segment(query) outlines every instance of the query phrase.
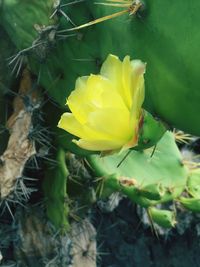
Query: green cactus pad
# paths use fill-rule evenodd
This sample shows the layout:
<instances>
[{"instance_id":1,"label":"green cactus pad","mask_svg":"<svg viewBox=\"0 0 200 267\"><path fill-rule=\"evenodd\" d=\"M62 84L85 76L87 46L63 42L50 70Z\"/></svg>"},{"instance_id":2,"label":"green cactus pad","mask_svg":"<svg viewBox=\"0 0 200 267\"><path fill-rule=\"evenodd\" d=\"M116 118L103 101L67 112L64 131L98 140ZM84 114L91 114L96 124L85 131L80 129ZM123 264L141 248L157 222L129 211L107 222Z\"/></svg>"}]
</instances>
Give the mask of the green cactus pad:
<instances>
[{"instance_id":1,"label":"green cactus pad","mask_svg":"<svg viewBox=\"0 0 200 267\"><path fill-rule=\"evenodd\" d=\"M146 149L153 146L157 144L157 143L161 138L166 131L167 130L167 126L165 125L159 120L153 117L149 112L145 111L143 113L143 120L142 125L139 132L139 136L138 145L135 149L139 150Z\"/></svg>"},{"instance_id":2,"label":"green cactus pad","mask_svg":"<svg viewBox=\"0 0 200 267\"><path fill-rule=\"evenodd\" d=\"M186 208L194 212L200 212L200 198L189 198L181 197L179 200L182 205Z\"/></svg>"},{"instance_id":3,"label":"green cactus pad","mask_svg":"<svg viewBox=\"0 0 200 267\"><path fill-rule=\"evenodd\" d=\"M176 198L181 194L185 187L188 173L188 171L182 163L181 156L175 142L173 133L167 132L158 143L154 153L152 154L153 149L149 149L142 151L131 151L124 161L121 163L127 152L103 157L96 155L89 156L88 160L92 168L96 175L104 179L105 194L112 191L121 191L126 195L134 202L146 207L160 203L170 201ZM120 166L118 166L120 162Z\"/></svg>"},{"instance_id":4,"label":"green cactus pad","mask_svg":"<svg viewBox=\"0 0 200 267\"><path fill-rule=\"evenodd\" d=\"M48 90L50 95L63 106L65 104L65 100L73 88L76 78L91 73L98 73L101 64L110 53L123 57L128 54L133 58L138 58L147 63L146 82L146 93L145 108L171 125L196 135L200 135L199 113L200 109L199 102L200 98L198 65L200 60L199 48L200 36L199 32L200 20L199 16L200 2L195 0L189 3L178 0L173 2L156 0L143 0L144 8L132 17L127 14L78 31L60 32L64 35L74 34L76 36L68 38L62 42L57 43L55 51L48 57L48 62L41 66L32 63L32 68L40 77L41 84ZM1 11L1 23L19 49L26 48L38 37L33 25L37 24L47 26L51 24L49 17L53 10L54 1L34 1L27 3L16 0L11 0L2 2ZM88 1L64 7L64 11L77 26L98 18L118 12L120 8L96 4L92 1ZM60 16L58 31L73 27L64 16ZM70 3L66 0L61 3Z\"/></svg>"},{"instance_id":5,"label":"green cactus pad","mask_svg":"<svg viewBox=\"0 0 200 267\"><path fill-rule=\"evenodd\" d=\"M166 210L162 210L154 207L150 207L149 209L148 207L148 212L151 219L154 222L160 226L164 228L169 228L174 227L177 222L176 223L175 217L175 213L172 211Z\"/></svg>"},{"instance_id":6,"label":"green cactus pad","mask_svg":"<svg viewBox=\"0 0 200 267\"><path fill-rule=\"evenodd\" d=\"M184 2L180 0L175 1L146 0L141 1L144 5L143 9L135 16L130 17L128 14L99 24L95 26L98 33L101 58L104 60L108 53L111 53L123 56L129 54L134 58L138 58L147 63L146 80L146 95L145 108L152 113L156 114L169 124L193 134L200 135L199 113L200 109L199 103L200 99L200 93L199 86L200 80L198 71L200 58L199 50L200 36L199 30L200 24L200 19L199 15L200 3L198 0L194 0L190 2ZM109 14L115 13L121 9L114 7L99 5L94 5L91 0L90 5L90 10L95 18L99 18Z\"/></svg>"},{"instance_id":7,"label":"green cactus pad","mask_svg":"<svg viewBox=\"0 0 200 267\"><path fill-rule=\"evenodd\" d=\"M192 197L196 198L200 198L200 169L195 169L197 170L193 170L190 174L188 178L187 184L187 188L188 192Z\"/></svg>"},{"instance_id":8,"label":"green cactus pad","mask_svg":"<svg viewBox=\"0 0 200 267\"><path fill-rule=\"evenodd\" d=\"M38 37L38 33L36 29L35 25L44 26L48 26L53 23L50 19L51 14L53 10L53 5L55 1L53 0L44 1L38 0L27 1L15 0L7 0L2 2L0 9L0 23L8 33L11 39L18 49L24 49L31 46L34 40Z\"/></svg>"},{"instance_id":9,"label":"green cactus pad","mask_svg":"<svg viewBox=\"0 0 200 267\"><path fill-rule=\"evenodd\" d=\"M179 200L182 205L186 208L194 212L200 212L200 169L195 169L194 171L193 169L189 175L187 182L187 193L190 195L187 197L180 197Z\"/></svg>"}]
</instances>

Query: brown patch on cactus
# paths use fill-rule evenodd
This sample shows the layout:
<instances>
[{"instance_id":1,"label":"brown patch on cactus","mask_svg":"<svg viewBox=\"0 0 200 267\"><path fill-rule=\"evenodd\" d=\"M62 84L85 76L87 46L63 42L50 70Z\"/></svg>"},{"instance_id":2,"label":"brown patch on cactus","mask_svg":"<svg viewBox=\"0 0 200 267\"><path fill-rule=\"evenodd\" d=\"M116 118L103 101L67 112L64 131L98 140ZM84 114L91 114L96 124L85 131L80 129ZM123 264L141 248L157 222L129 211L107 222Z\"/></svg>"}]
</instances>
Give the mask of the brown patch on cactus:
<instances>
[{"instance_id":1,"label":"brown patch on cactus","mask_svg":"<svg viewBox=\"0 0 200 267\"><path fill-rule=\"evenodd\" d=\"M136 179L127 177L120 177L119 181L122 186L127 186L128 187L132 186L136 186L138 183Z\"/></svg>"},{"instance_id":2,"label":"brown patch on cactus","mask_svg":"<svg viewBox=\"0 0 200 267\"><path fill-rule=\"evenodd\" d=\"M37 91L32 89L32 83L30 74L28 70L24 70L22 76L18 94L15 98L13 105L13 113L7 122L7 128L9 129L10 135L6 150L0 158L1 165L0 168L0 198L3 199L7 197L13 190L17 179L22 176L23 176L23 172L26 162L36 153L34 141L29 140L29 133L32 127L32 117L33 111L39 104L39 99Z\"/></svg>"}]
</instances>

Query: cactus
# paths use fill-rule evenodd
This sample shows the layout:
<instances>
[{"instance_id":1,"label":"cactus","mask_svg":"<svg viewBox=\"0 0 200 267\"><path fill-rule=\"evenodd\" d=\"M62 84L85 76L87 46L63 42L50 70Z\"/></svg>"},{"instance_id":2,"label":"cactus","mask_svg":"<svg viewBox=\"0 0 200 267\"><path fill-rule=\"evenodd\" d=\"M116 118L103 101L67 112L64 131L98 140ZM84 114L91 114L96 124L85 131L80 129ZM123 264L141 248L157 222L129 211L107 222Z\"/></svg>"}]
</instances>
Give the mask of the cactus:
<instances>
[{"instance_id":1,"label":"cactus","mask_svg":"<svg viewBox=\"0 0 200 267\"><path fill-rule=\"evenodd\" d=\"M5 46L10 45L5 54L8 59L9 68L6 69L0 63L0 102L5 104L5 92L10 92L9 86L16 75L21 81L20 89L14 101L14 109L11 118L10 136L7 151L4 144L0 144L1 159L0 174L0 205L4 205L8 199L12 199L17 182L22 178L28 162L34 155L40 156L40 149L46 148L52 152L52 159L47 158L44 169L44 179L42 183L42 191L47 217L63 235L68 231L73 235L73 220L79 220L86 217L94 203L111 198L115 194L126 196L129 200L145 209L151 222L166 228L174 227L176 223L176 207L182 207L184 211L200 212L200 172L198 168L192 169L185 163L176 143L175 136L169 129L175 127L200 136L199 115L198 65L199 60L198 45L200 21L198 17L199 2L195 0L191 3L184 3L178 0L173 3L147 0L123 1L77 1L64 0L32 1L9 0L0 2L0 24L4 30L0 34L5 37L4 43L0 45L0 51L5 51ZM69 130L72 134L67 133L57 127L61 115L65 112L62 118L73 115L73 103L79 112L84 108L84 101L92 105L95 99L90 96L85 100L83 93L79 102L73 100L74 90L81 83L98 77L101 81L113 82L112 77L106 76L105 59L112 63L110 67L111 76L117 76L118 80L111 87L116 88L121 82L129 85L125 94L105 95L101 109L109 107L121 96L116 109L105 122L101 117L100 124L97 118L90 125L88 118L73 129L69 122L59 123L59 127ZM144 86L130 86L127 72L121 71L114 75L114 58L125 70L130 70L131 78L136 77L131 68L137 71L139 61L130 61L130 58L140 58L143 62L142 76L146 66L145 81L145 100L143 106ZM39 108L45 113L45 124L52 132L52 140L48 139L47 131L39 129L34 122L35 110ZM38 92L39 84L44 88L43 92L48 94L46 102L42 106ZM4 115L6 111L5 105L0 105L1 121L5 129ZM113 147L101 142L103 137L103 141L119 141L118 134L121 143ZM119 125L120 115L123 115L121 121L125 121L128 109L128 128ZM30 151L22 158L24 143L29 145ZM96 257L95 242L89 242L92 247L92 257ZM77 266L81 257L76 257L77 247L73 251ZM22 113L28 116L28 125L24 124ZM0 127L0 141L6 143ZM129 86L137 95L128 95ZM80 146L81 139L87 142L88 146ZM196 40L191 43L189 35L195 36ZM28 202L30 194L22 192ZM65 106L67 97L69 97L67 102L72 114ZM51 167L47 160L54 162L55 166ZM96 82L92 88L95 96L95 90ZM115 133L116 140L112 135L112 129ZM183 36L186 27L189 31ZM9 69L12 75L6 76ZM117 124L111 124L117 118ZM84 242L84 254L87 246ZM118 62L125 57L123 63ZM11 151L11 157L6 156ZM127 61L131 67L126 66ZM95 265L94 258L91 263ZM21 118L23 123L19 125ZM134 123L134 134L132 129ZM83 230L87 232L84 225Z\"/></svg>"},{"instance_id":2,"label":"cactus","mask_svg":"<svg viewBox=\"0 0 200 267\"><path fill-rule=\"evenodd\" d=\"M163 2L146 0L141 2L143 5L136 15L128 20L128 15L99 24L96 28L98 35L103 41L98 41L100 46L99 49L104 58L108 52L115 53L122 56L127 53L143 60L147 65L146 85L146 100L145 107L152 112L176 127L194 134L199 135L200 130L198 122L198 118L199 108L198 101L200 97L198 87L199 79L197 71L198 58L195 57L198 52L199 37L198 30L200 22L197 12L199 8L199 1L194 1L188 5L183 3L181 0L177 1L172 4L168 1ZM116 12L116 7L112 7L104 5L93 5L90 2L90 10L95 18L99 18L112 13ZM195 36L195 41L191 44L189 36ZM181 108L178 107L181 102Z\"/></svg>"},{"instance_id":3,"label":"cactus","mask_svg":"<svg viewBox=\"0 0 200 267\"><path fill-rule=\"evenodd\" d=\"M50 17L53 6L54 1L52 0L44 2L40 1L33 1L31 4L27 2L23 2L15 0L3 1L0 6L1 18L0 22L8 33L11 39L18 49L25 49L29 48L32 44L34 40L38 39L39 32L37 32L38 27L44 25L49 27L52 23ZM24 18L22 20L22 13ZM26 22L24 25L24 20ZM21 18L18 20L17 18Z\"/></svg>"},{"instance_id":4,"label":"cactus","mask_svg":"<svg viewBox=\"0 0 200 267\"><path fill-rule=\"evenodd\" d=\"M96 246L96 231L89 221L93 215L93 207L102 203L111 204L103 210L107 212L118 204L113 205L114 196L125 197L142 210L154 228L154 223L164 228L174 228L179 222L179 213L200 212L200 177L199 164L185 162L174 139L183 140L185 135L178 136L168 130L174 126L193 134L200 135L200 127L198 121L199 101L197 64L199 58L197 42L199 38L198 27L200 23L198 16L199 3L195 0L191 3L183 3L179 0L173 3L147 0L107 1L36 0L30 1L9 0L0 2L0 36L3 40L0 46L0 116L0 150L1 154L0 175L0 207L4 212L2 216L9 216L17 220L17 238L13 241L16 264L32 261L33 256L40 264L71 266L95 266L98 253ZM70 103L76 87L75 81L85 81L87 77L101 77L101 81L107 79L113 84L114 61L124 60L123 72L115 72L123 77L114 82L114 90L120 83L126 92L121 91L122 103L106 93L102 109L117 103L118 113L110 116L108 121L94 119L96 137L104 137L103 142L109 136L109 141L113 142L112 132L118 136L124 130L119 146L102 149L99 141L97 152L93 146L92 151L81 148L76 145L83 136L88 141L84 131L70 134L57 127L59 119L63 113L70 115L65 98L73 114L73 103L79 110L84 109L84 101ZM30 161L39 158L45 168L34 170L41 179L38 183L39 192L35 199L31 199L33 188L27 188L26 174ZM141 64L145 82L145 100L143 104L144 86L134 86L130 81L128 76L131 72L131 82L137 79ZM10 118L7 123L5 97L10 91L14 96L13 110L8 110ZM119 122L120 114L124 123L126 115L126 108L128 108L128 122L130 127L128 135ZM26 204L28 200L43 203L33 208ZM42 125L38 124L39 111L44 112ZM109 57L112 63L105 72L105 60ZM19 215L15 209L18 203L24 205L28 209L20 208ZM135 90L135 96L128 91L129 87ZM114 115L119 118L113 128ZM189 36L195 36L196 40L191 43ZM92 91L96 96L95 86L100 84L93 84ZM182 32L187 26L189 30L184 36ZM53 229L57 231L55 245ZM42 211L53 224L52 228ZM181 17L189 11L190 16ZM85 125L92 130L94 125ZM90 141L94 141L94 135L90 136ZM53 134L49 140L49 130ZM49 151L42 156L44 149ZM136 69L134 76L131 68ZM130 61L138 57L138 61ZM111 124L111 130L106 131ZM62 248L63 254L58 252ZM127 61L131 67L126 66ZM23 242L27 243L26 249ZM30 150L26 150L26 144Z\"/></svg>"},{"instance_id":5,"label":"cactus","mask_svg":"<svg viewBox=\"0 0 200 267\"><path fill-rule=\"evenodd\" d=\"M118 166L121 161L124 157L125 154L108 156L102 158L97 155L92 155L87 158L96 175L103 178L104 187L101 191L101 197L104 197L113 192L117 191L121 192L130 198L135 203L147 208L165 202L175 201L181 194L184 190L186 186L188 171L182 163L180 152L178 150L174 140L173 134L167 132L162 138L158 144L153 155L152 154L152 149L147 149L142 152L132 151L124 161Z\"/></svg>"},{"instance_id":6,"label":"cactus","mask_svg":"<svg viewBox=\"0 0 200 267\"><path fill-rule=\"evenodd\" d=\"M187 183L187 191L188 195L187 197L183 196L179 198L180 203L186 208L194 212L200 212L200 193L199 189L200 181L200 171L197 167L197 169L192 170L188 178Z\"/></svg>"},{"instance_id":7,"label":"cactus","mask_svg":"<svg viewBox=\"0 0 200 267\"><path fill-rule=\"evenodd\" d=\"M181 1L177 1L172 5L168 2L163 4L159 1L152 2L147 0L142 2L141 8L137 11L136 15L128 19L128 14L78 31L68 31L67 29L74 28L65 16L58 16L59 25L57 23L56 14L53 18L54 22L49 21L49 14L54 13L53 5L53 1L49 1L45 4L40 2L34 2L29 5L29 13L26 13L26 21L27 20L25 32L14 31L14 20L19 28L23 29L24 18L15 14L16 10L24 11L27 7L21 2L20 9L17 1L4 2L1 7L2 11L1 23L6 29L19 49L29 46L36 40L36 33L33 29L33 24L45 25L46 27L55 23L59 26L55 30L55 34L68 36L75 35L62 42L56 42L56 46L54 51L49 54L47 64L41 64L40 82L48 90L50 95L62 105L65 103L65 99L69 94L73 87L74 82L77 77L96 72L109 53L117 54L122 57L128 54L135 58L140 58L147 63L148 70L146 76L146 98L145 107L152 112L170 124L191 133L198 135L200 132L198 120L199 106L198 73L195 71L198 60L198 29L199 21L197 12L199 5L198 1L193 1L190 5L190 9L193 14L192 18L188 14L188 6ZM93 1L77 3L69 5L70 1L62 1L63 5L67 5L61 9L77 26L85 23L91 21L91 17L99 18L116 12L116 7L104 5L96 5ZM181 33L185 31L185 27L190 29L187 34L190 34L197 37L191 49L190 39ZM33 68L38 74L38 64L34 64ZM37 17L33 14L37 7ZM121 40L127 40L122 43ZM29 33L28 37L25 35Z\"/></svg>"},{"instance_id":8,"label":"cactus","mask_svg":"<svg viewBox=\"0 0 200 267\"><path fill-rule=\"evenodd\" d=\"M57 166L55 166L53 172L51 168L50 170L46 172L46 178L44 183L43 186L46 198L46 200L47 214L50 219L57 228L62 228L62 230L69 230L68 214L69 210L67 203L68 200L66 184L67 184L67 178L69 174L67 168L65 161L65 156L66 158L65 152L60 148L57 153Z\"/></svg>"},{"instance_id":9,"label":"cactus","mask_svg":"<svg viewBox=\"0 0 200 267\"><path fill-rule=\"evenodd\" d=\"M175 213L171 211L167 210L161 210L154 207L150 207L148 210L150 218L151 216L152 221L165 228L170 228L175 226L176 222L175 217Z\"/></svg>"}]
</instances>

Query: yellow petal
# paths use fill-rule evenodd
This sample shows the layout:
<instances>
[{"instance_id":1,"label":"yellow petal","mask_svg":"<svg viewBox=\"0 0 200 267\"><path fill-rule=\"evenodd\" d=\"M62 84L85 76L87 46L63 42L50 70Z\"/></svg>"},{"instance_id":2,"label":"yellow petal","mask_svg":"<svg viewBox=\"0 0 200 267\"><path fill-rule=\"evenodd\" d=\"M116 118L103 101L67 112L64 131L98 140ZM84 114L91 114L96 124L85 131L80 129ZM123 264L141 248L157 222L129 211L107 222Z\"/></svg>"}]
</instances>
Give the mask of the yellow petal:
<instances>
[{"instance_id":1,"label":"yellow petal","mask_svg":"<svg viewBox=\"0 0 200 267\"><path fill-rule=\"evenodd\" d=\"M85 125L80 124L80 122L76 120L75 116L71 113L64 113L61 117L61 118L58 124L58 127L63 129L76 136L80 138L85 138L93 140L101 138L105 138L105 136L103 133L95 131L94 129L91 129Z\"/></svg>"},{"instance_id":2,"label":"yellow petal","mask_svg":"<svg viewBox=\"0 0 200 267\"><path fill-rule=\"evenodd\" d=\"M131 67L130 57L128 56L126 56L123 61L122 66L122 83L123 85L124 95L127 106L129 109L130 111L132 104L132 90L133 88L131 87L132 65Z\"/></svg>"},{"instance_id":3,"label":"yellow petal","mask_svg":"<svg viewBox=\"0 0 200 267\"><path fill-rule=\"evenodd\" d=\"M143 77L143 75L145 71L145 64L138 60L134 60L136 61L132 61L134 71L132 74L132 85L131 83L132 91L132 101L133 99L131 110L131 118L135 120L136 122L134 123L138 123L141 111L141 107L143 103L145 96L144 75Z\"/></svg>"},{"instance_id":4,"label":"yellow petal","mask_svg":"<svg viewBox=\"0 0 200 267\"><path fill-rule=\"evenodd\" d=\"M117 85L117 80L121 77L122 71L122 63L117 56L110 54L105 61L102 66L100 72L101 75L107 78L113 82ZM120 86L119 84L118 87Z\"/></svg>"},{"instance_id":5,"label":"yellow petal","mask_svg":"<svg viewBox=\"0 0 200 267\"><path fill-rule=\"evenodd\" d=\"M133 101L133 103L136 103L138 107L141 107L143 103L145 95L144 80L144 76L146 65L139 60L133 60L131 63L133 71L132 70L131 81L131 90Z\"/></svg>"},{"instance_id":6,"label":"yellow petal","mask_svg":"<svg viewBox=\"0 0 200 267\"><path fill-rule=\"evenodd\" d=\"M80 140L75 140L74 142L81 147L86 149L93 150L110 151L124 149L135 146L137 144L138 136L138 126L142 110L141 107L144 100L144 80L145 64L138 60L130 61L130 57L126 56L122 63L117 56L109 55L101 69L101 75L93 75L81 77L77 79L75 89L69 97L67 103L72 113L66 113L62 116L58 126L63 129L80 138Z\"/></svg>"},{"instance_id":7,"label":"yellow petal","mask_svg":"<svg viewBox=\"0 0 200 267\"><path fill-rule=\"evenodd\" d=\"M61 118L58 124L58 127L63 129L74 135L79 137L82 138L84 137L83 128L83 127L75 118L73 114L69 113L64 113L61 117Z\"/></svg>"},{"instance_id":8,"label":"yellow petal","mask_svg":"<svg viewBox=\"0 0 200 267\"><path fill-rule=\"evenodd\" d=\"M93 151L105 151L116 150L122 147L123 143L121 142L114 141L110 140L93 140L82 139L78 140L73 140L73 142L77 144L81 148Z\"/></svg>"},{"instance_id":9,"label":"yellow petal","mask_svg":"<svg viewBox=\"0 0 200 267\"><path fill-rule=\"evenodd\" d=\"M91 74L88 79L87 84L87 93L86 91L87 97L87 101L91 101L89 102L94 106L95 110L97 108L101 108L102 106L102 100L101 96L103 91L109 88L109 86L111 86L112 85L108 83L108 81L101 76L99 75L95 75Z\"/></svg>"},{"instance_id":10,"label":"yellow petal","mask_svg":"<svg viewBox=\"0 0 200 267\"><path fill-rule=\"evenodd\" d=\"M117 56L112 55L110 54L107 58L103 64L101 68L100 74L105 77L109 79L113 85L114 89L119 93L126 103L126 97L124 93L122 82L122 63Z\"/></svg>"},{"instance_id":11,"label":"yellow petal","mask_svg":"<svg viewBox=\"0 0 200 267\"><path fill-rule=\"evenodd\" d=\"M88 115L93 109L88 100L86 97L85 89L81 87L80 87L78 88L77 88L73 91L72 92L69 97L67 103L71 111L74 115L77 120L82 124L83 124L87 121L87 117Z\"/></svg>"},{"instance_id":12,"label":"yellow petal","mask_svg":"<svg viewBox=\"0 0 200 267\"><path fill-rule=\"evenodd\" d=\"M136 60L130 61L130 57L128 56L126 56L123 61L122 66L122 78L124 93L126 98L126 102L128 106L128 107L130 111L133 103L135 104L136 103L135 100L134 95L138 89L142 89L141 86L142 86L141 81L144 81L143 75L144 75L146 65L142 62L140 60ZM142 104L144 99L144 87L143 89L143 97L139 103L137 103L139 107L140 105L140 108Z\"/></svg>"},{"instance_id":13,"label":"yellow petal","mask_svg":"<svg viewBox=\"0 0 200 267\"><path fill-rule=\"evenodd\" d=\"M76 81L75 86L75 88L79 88L86 89L88 77L90 76L81 76L83 77L79 77Z\"/></svg>"},{"instance_id":14,"label":"yellow petal","mask_svg":"<svg viewBox=\"0 0 200 267\"><path fill-rule=\"evenodd\" d=\"M87 87L87 93L88 101L94 105L94 110L97 108L106 108L110 107L115 108L126 108L125 104L121 96L115 89L112 82L111 81L104 77L100 75L92 75L88 78Z\"/></svg>"},{"instance_id":15,"label":"yellow petal","mask_svg":"<svg viewBox=\"0 0 200 267\"><path fill-rule=\"evenodd\" d=\"M88 122L87 126L96 131L96 132L100 132L106 137L103 139L120 140L124 142L128 141L132 136L133 134L132 127L130 124L130 113L126 110L128 109L124 109L104 108L106 109L95 110L97 111L93 112L89 115Z\"/></svg>"}]
</instances>

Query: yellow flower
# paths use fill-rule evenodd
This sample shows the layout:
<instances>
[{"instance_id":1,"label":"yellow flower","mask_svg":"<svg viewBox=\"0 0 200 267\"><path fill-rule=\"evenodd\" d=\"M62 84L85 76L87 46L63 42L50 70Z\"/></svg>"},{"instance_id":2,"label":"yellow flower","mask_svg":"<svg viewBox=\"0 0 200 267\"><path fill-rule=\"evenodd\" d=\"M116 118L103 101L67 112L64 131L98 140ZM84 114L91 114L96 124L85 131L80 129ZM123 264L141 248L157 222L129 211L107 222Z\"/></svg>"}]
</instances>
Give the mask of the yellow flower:
<instances>
[{"instance_id":1,"label":"yellow flower","mask_svg":"<svg viewBox=\"0 0 200 267\"><path fill-rule=\"evenodd\" d=\"M68 98L67 103L72 113L64 113L57 126L80 138L79 140L72 140L81 148L94 151L109 151L125 149L133 147L137 145L138 139L139 122L140 122L142 111L141 107L144 100L144 80L145 64L138 60L130 61L130 57L126 56L122 62L115 55L109 55L101 68L100 75L96 75L84 76L77 79L75 89Z\"/></svg>"}]
</instances>

